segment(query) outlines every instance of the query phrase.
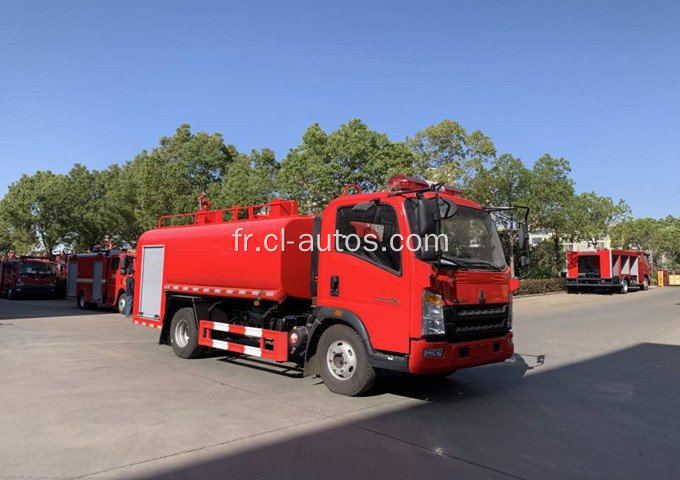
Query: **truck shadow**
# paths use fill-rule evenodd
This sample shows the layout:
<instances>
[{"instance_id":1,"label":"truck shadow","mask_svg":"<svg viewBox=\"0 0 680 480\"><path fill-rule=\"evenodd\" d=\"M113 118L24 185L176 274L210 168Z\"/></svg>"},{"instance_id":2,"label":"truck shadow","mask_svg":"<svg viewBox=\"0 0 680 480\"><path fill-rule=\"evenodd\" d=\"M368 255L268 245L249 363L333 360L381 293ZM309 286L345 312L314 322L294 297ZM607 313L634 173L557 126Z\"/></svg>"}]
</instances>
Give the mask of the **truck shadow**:
<instances>
[{"instance_id":1,"label":"truck shadow","mask_svg":"<svg viewBox=\"0 0 680 480\"><path fill-rule=\"evenodd\" d=\"M141 465L157 470L145 476L137 473L126 478L167 479L275 478L279 479L416 478L559 478L674 478L677 474L677 447L680 443L680 418L677 401L680 391L680 346L646 343L571 364L551 368L532 356L515 356L516 361L468 370L438 382L396 375L379 388L403 400L390 402L375 415L375 407L347 413L339 407L348 403L329 394L326 401L339 405L337 414L306 425L301 417L300 425L262 436L253 431L237 442L228 440L207 448L202 460L187 465L180 454L173 462ZM125 470L107 472L119 477Z\"/></svg>"},{"instance_id":2,"label":"truck shadow","mask_svg":"<svg viewBox=\"0 0 680 480\"><path fill-rule=\"evenodd\" d=\"M0 298L0 320L9 320L35 318L50 317L73 316L93 315L117 313L114 309L104 307L88 310L81 310L76 307L75 301L59 299L39 299L23 298L12 300Z\"/></svg>"}]
</instances>

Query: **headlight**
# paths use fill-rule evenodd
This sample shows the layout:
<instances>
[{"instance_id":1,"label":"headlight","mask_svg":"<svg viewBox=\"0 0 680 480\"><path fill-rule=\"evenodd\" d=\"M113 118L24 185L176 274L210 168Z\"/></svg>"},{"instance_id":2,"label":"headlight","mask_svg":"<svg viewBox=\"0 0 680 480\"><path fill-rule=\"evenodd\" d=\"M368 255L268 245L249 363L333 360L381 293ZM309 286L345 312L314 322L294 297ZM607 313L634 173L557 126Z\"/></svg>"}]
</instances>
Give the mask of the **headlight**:
<instances>
[{"instance_id":1,"label":"headlight","mask_svg":"<svg viewBox=\"0 0 680 480\"><path fill-rule=\"evenodd\" d=\"M443 307L444 303L441 295L432 292L425 289L422 294L422 335L440 335L445 333L445 325L443 311Z\"/></svg>"}]
</instances>

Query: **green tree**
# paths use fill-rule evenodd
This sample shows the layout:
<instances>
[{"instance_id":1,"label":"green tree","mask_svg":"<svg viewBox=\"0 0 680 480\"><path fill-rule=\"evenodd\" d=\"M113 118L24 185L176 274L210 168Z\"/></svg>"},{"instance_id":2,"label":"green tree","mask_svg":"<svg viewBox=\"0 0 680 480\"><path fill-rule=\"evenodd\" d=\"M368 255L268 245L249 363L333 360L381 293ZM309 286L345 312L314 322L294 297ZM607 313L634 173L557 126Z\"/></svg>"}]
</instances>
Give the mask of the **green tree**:
<instances>
[{"instance_id":1,"label":"green tree","mask_svg":"<svg viewBox=\"0 0 680 480\"><path fill-rule=\"evenodd\" d=\"M142 231L153 227L160 215L196 211L198 195L202 192L210 193L219 192L230 165L238 154L235 147L225 145L221 133L209 134L205 132L191 133L189 124L179 126L174 136L161 138L159 146L150 152L142 151L126 166L124 175L131 183L136 196L133 201L135 208L134 212L136 226Z\"/></svg>"},{"instance_id":2,"label":"green tree","mask_svg":"<svg viewBox=\"0 0 680 480\"><path fill-rule=\"evenodd\" d=\"M276 174L278 167L274 152L268 149L263 149L259 151L253 150L250 155L239 154L229 167L228 173L217 206L248 205L266 203L273 197L276 191Z\"/></svg>"},{"instance_id":3,"label":"green tree","mask_svg":"<svg viewBox=\"0 0 680 480\"><path fill-rule=\"evenodd\" d=\"M447 119L428 127L416 133L413 138L407 139L407 143L415 155L417 172L426 178L433 181L467 188L468 184L483 167L496 156L496 149L491 139L479 130L468 133L464 127L457 122Z\"/></svg>"},{"instance_id":4,"label":"green tree","mask_svg":"<svg viewBox=\"0 0 680 480\"><path fill-rule=\"evenodd\" d=\"M607 235L612 225L622 221L630 216L630 208L622 199L615 203L610 197L601 197L592 191L573 196L567 207L568 229L565 236L574 241L587 240L593 242Z\"/></svg>"},{"instance_id":5,"label":"green tree","mask_svg":"<svg viewBox=\"0 0 680 480\"><path fill-rule=\"evenodd\" d=\"M492 160L490 169L483 168L469 181L466 196L486 206L514 206L518 205L525 206L529 203L529 197L531 181L531 171L527 169L521 160L505 153ZM496 225L500 228L501 234L507 238L504 243L507 247L507 259L513 275L515 270L515 257L514 253L517 242L517 222L523 218L517 219L517 211L499 212L493 214Z\"/></svg>"},{"instance_id":6,"label":"green tree","mask_svg":"<svg viewBox=\"0 0 680 480\"><path fill-rule=\"evenodd\" d=\"M300 202L301 210L307 212L320 210L331 200L340 194L344 186L353 182L366 191L373 191L381 188L390 176L398 173L412 174L414 157L405 144L398 142L391 142L385 134L370 130L360 119L354 119L327 135L318 124L313 124L304 132L302 144L290 150L282 162L277 176L278 186L283 194Z\"/></svg>"},{"instance_id":7,"label":"green tree","mask_svg":"<svg viewBox=\"0 0 680 480\"><path fill-rule=\"evenodd\" d=\"M20 179L9 186L8 191L0 203L0 208L5 224L14 232L21 232L25 237L37 239L36 249L50 255L56 246L64 241L68 228L64 213L69 207L67 194L68 190L68 181L66 175L56 175L49 171L38 171L33 176L23 175Z\"/></svg>"}]
</instances>

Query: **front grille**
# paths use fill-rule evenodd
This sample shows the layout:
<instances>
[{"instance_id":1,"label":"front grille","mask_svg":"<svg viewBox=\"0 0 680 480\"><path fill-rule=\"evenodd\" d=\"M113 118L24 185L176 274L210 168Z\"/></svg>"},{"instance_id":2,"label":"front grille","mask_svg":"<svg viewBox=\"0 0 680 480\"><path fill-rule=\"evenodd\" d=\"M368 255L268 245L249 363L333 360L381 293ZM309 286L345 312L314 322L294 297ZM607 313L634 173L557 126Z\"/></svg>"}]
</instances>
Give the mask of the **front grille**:
<instances>
[{"instance_id":1,"label":"front grille","mask_svg":"<svg viewBox=\"0 0 680 480\"><path fill-rule=\"evenodd\" d=\"M507 324L509 312L509 304L495 304L489 305L450 306L444 308L444 314L446 333L446 337L448 341L456 341L474 338L479 338L490 337L504 334L508 331Z\"/></svg>"}]
</instances>

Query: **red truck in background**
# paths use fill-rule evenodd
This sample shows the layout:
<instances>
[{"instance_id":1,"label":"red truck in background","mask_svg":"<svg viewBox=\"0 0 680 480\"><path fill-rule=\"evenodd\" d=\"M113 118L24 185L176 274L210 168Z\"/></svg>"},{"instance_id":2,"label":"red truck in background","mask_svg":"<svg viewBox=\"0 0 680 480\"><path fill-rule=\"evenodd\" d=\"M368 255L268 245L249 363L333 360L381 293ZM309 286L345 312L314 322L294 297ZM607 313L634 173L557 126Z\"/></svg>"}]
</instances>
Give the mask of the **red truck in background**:
<instances>
[{"instance_id":1,"label":"red truck in background","mask_svg":"<svg viewBox=\"0 0 680 480\"><path fill-rule=\"evenodd\" d=\"M410 177L396 176L389 180L387 192L344 194L331 202L320 215L299 215L294 200L276 200L264 205L211 210L204 199L199 212L161 217L157 227L139 237L133 322L160 330L160 344L170 344L178 357L193 358L212 348L300 365L306 375L319 374L330 391L353 396L368 390L376 379L376 369L389 369L418 374L446 375L462 368L504 361L513 355L512 326L512 292L519 288L519 280L511 277L490 211L461 196L461 191ZM503 207L525 209L519 237L522 248L527 245L526 207Z\"/></svg>"},{"instance_id":2,"label":"red truck in background","mask_svg":"<svg viewBox=\"0 0 680 480\"><path fill-rule=\"evenodd\" d=\"M134 258L134 253L123 249L103 249L92 253L72 254L69 259L67 278L67 297L76 300L76 305L81 309L95 308L99 305L112 306L118 309L121 314L124 310L126 301L125 290L125 279L132 274Z\"/></svg>"},{"instance_id":3,"label":"red truck in background","mask_svg":"<svg viewBox=\"0 0 680 480\"><path fill-rule=\"evenodd\" d=\"M630 289L641 290L647 290L651 279L651 268L644 252L636 250L603 249L587 251L567 251L567 270L566 283L568 292L572 293L586 291L617 291L624 294Z\"/></svg>"},{"instance_id":4,"label":"red truck in background","mask_svg":"<svg viewBox=\"0 0 680 480\"><path fill-rule=\"evenodd\" d=\"M37 295L46 297L50 297L54 295L56 287L56 270L55 263L51 261L48 257L36 256L22 256L18 257L10 257L0 261L0 293L6 295L8 299L14 299L22 295Z\"/></svg>"}]
</instances>

